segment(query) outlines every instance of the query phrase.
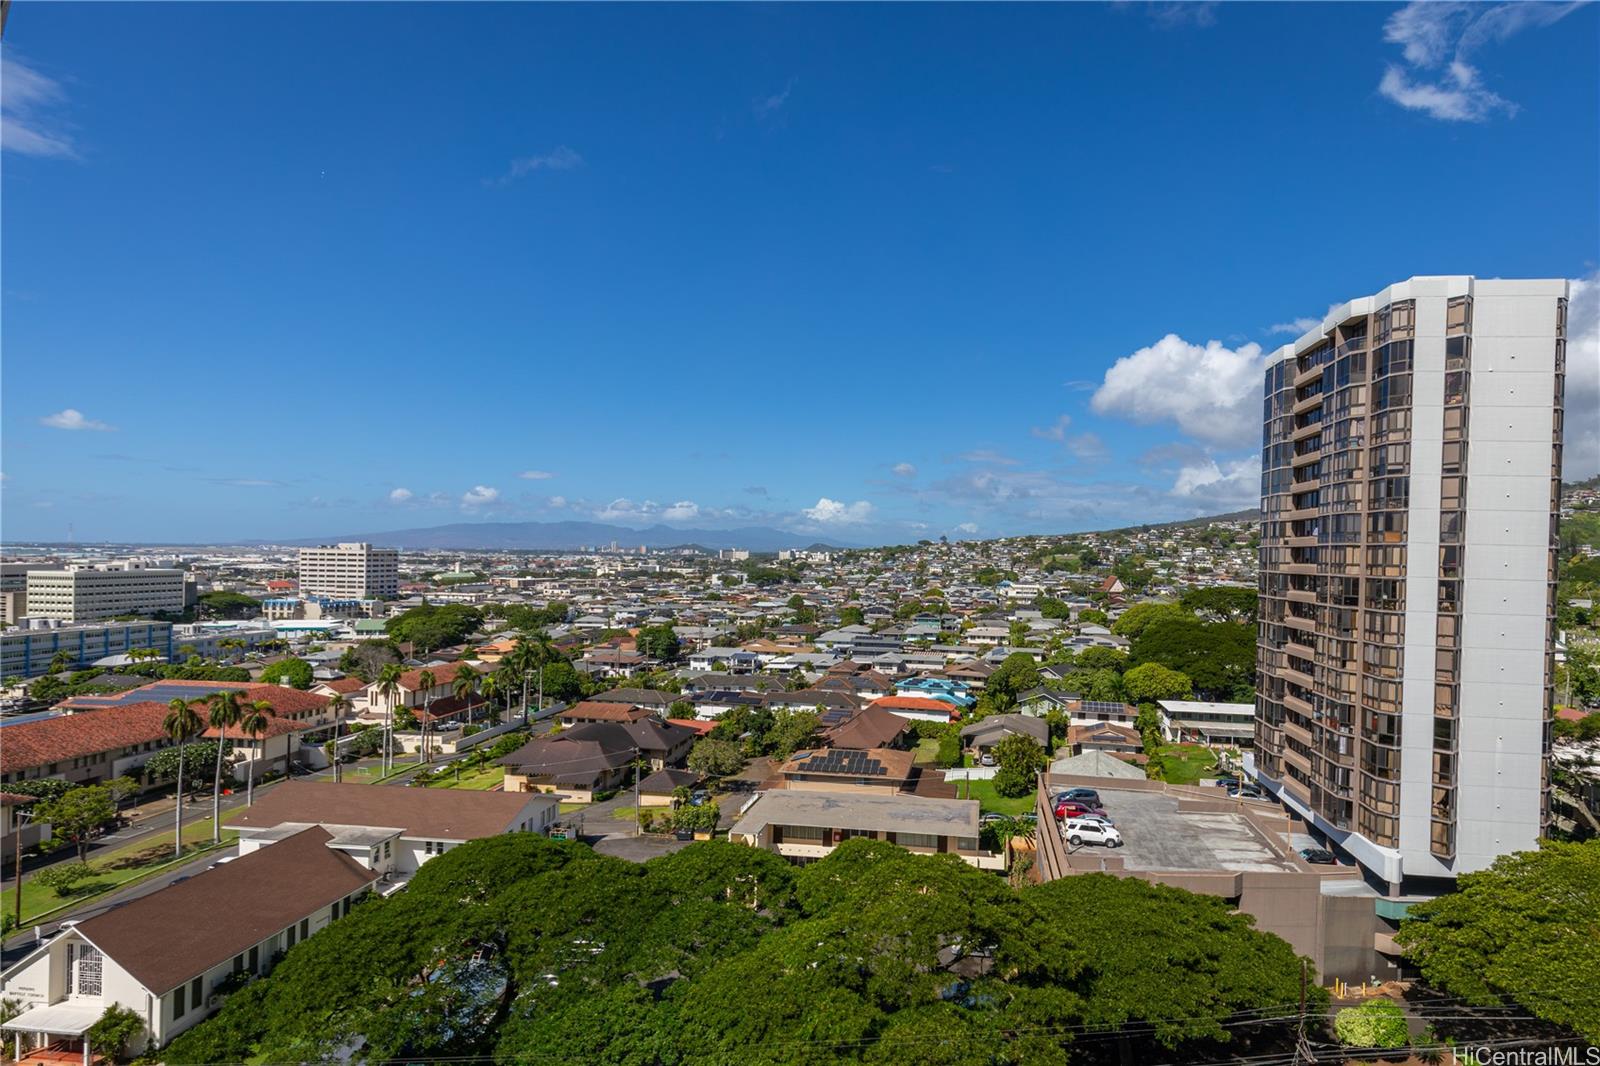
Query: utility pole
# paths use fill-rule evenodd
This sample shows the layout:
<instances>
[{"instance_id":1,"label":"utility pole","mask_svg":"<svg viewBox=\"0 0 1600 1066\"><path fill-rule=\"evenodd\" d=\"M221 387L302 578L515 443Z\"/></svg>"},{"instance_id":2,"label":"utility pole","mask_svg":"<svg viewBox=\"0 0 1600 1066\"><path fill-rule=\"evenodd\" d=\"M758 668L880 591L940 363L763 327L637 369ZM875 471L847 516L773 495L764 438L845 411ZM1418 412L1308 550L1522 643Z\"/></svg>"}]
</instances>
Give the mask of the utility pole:
<instances>
[{"instance_id":1,"label":"utility pole","mask_svg":"<svg viewBox=\"0 0 1600 1066\"><path fill-rule=\"evenodd\" d=\"M32 820L32 811L19 809L16 814L12 830L14 834L14 858L13 867L14 889L14 926L20 930L22 907L22 872L21 868L22 850L21 837L24 826Z\"/></svg>"}]
</instances>

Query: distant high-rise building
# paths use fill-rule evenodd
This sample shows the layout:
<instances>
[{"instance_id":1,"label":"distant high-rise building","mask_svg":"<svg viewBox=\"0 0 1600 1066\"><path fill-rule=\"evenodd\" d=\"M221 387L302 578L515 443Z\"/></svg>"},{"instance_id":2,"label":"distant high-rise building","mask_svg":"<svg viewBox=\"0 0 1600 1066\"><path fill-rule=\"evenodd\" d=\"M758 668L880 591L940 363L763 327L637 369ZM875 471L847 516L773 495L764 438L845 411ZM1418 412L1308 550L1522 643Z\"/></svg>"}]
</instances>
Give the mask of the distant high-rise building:
<instances>
[{"instance_id":1,"label":"distant high-rise building","mask_svg":"<svg viewBox=\"0 0 1600 1066\"><path fill-rule=\"evenodd\" d=\"M1252 771L1267 788L1346 850L1388 891L1485 868L1499 855L1533 847L1547 820L1556 562L1568 284L1558 280L1491 280L1420 276L1332 309L1321 326L1269 357L1265 383L1257 726Z\"/></svg>"},{"instance_id":2,"label":"distant high-rise building","mask_svg":"<svg viewBox=\"0 0 1600 1066\"><path fill-rule=\"evenodd\" d=\"M29 569L26 573L26 612L29 617L67 621L92 621L133 614L150 615L161 613L181 614L186 608L186 573L179 569L148 567L136 562L126 561L89 566L75 565L59 569Z\"/></svg>"},{"instance_id":3,"label":"distant high-rise building","mask_svg":"<svg viewBox=\"0 0 1600 1066\"><path fill-rule=\"evenodd\" d=\"M342 598L371 598L398 595L398 549L376 548L367 543L341 543L336 545L300 549L298 565L299 590L303 595Z\"/></svg>"}]
</instances>

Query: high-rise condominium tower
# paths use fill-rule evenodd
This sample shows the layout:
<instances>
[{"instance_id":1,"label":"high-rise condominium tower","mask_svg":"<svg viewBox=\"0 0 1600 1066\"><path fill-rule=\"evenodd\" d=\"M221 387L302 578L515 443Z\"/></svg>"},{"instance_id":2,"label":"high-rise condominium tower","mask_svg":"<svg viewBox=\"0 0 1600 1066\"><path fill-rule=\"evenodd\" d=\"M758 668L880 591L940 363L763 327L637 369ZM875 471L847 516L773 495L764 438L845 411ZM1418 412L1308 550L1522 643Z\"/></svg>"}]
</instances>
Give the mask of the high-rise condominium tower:
<instances>
[{"instance_id":1,"label":"high-rise condominium tower","mask_svg":"<svg viewBox=\"0 0 1600 1066\"><path fill-rule=\"evenodd\" d=\"M1262 784L1349 852L1393 893L1486 867L1499 855L1534 846L1547 817L1556 553L1568 284L1559 280L1492 280L1419 276L1332 309L1320 327L1270 356L1265 379L1256 751L1252 769Z\"/></svg>"}]
</instances>

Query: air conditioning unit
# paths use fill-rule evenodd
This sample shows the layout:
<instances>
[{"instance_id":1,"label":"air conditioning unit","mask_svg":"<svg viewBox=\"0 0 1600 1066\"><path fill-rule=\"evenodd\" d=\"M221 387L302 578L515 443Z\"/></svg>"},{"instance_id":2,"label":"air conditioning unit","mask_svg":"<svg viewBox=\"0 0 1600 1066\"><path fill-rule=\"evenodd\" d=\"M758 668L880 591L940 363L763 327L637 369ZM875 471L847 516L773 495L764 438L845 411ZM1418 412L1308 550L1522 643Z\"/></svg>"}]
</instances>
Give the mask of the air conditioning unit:
<instances>
[{"instance_id":1,"label":"air conditioning unit","mask_svg":"<svg viewBox=\"0 0 1600 1066\"><path fill-rule=\"evenodd\" d=\"M213 992L206 998L206 1009L217 1009L222 1005L226 998L220 994Z\"/></svg>"}]
</instances>

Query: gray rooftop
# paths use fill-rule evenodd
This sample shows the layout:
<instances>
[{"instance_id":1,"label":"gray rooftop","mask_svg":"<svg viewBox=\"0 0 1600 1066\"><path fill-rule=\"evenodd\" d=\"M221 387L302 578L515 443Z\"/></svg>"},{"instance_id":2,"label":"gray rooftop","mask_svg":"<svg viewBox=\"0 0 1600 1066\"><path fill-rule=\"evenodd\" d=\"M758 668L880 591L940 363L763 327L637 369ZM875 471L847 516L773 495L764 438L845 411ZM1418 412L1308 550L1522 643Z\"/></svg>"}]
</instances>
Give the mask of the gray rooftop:
<instances>
[{"instance_id":1,"label":"gray rooftop","mask_svg":"<svg viewBox=\"0 0 1600 1066\"><path fill-rule=\"evenodd\" d=\"M770 825L914 833L975 838L978 834L979 804L975 801L936 799L916 796L797 790L791 789L764 792L746 810L730 832L735 835L757 835Z\"/></svg>"}]
</instances>

